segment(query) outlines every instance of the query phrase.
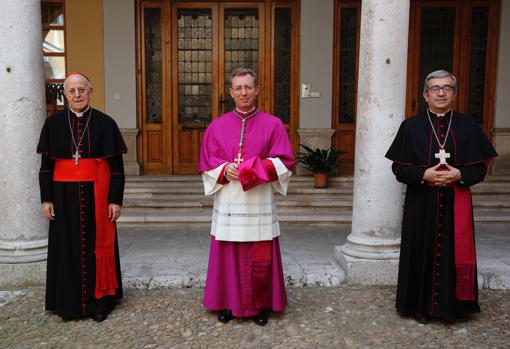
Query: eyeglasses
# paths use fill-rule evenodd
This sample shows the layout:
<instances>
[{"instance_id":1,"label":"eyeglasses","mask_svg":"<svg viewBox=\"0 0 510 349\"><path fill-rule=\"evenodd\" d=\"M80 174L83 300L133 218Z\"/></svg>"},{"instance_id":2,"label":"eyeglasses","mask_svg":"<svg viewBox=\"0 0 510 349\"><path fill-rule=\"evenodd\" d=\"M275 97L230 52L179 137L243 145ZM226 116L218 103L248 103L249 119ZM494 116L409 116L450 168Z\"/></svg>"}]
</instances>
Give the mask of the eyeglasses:
<instances>
[{"instance_id":1,"label":"eyeglasses","mask_svg":"<svg viewBox=\"0 0 510 349\"><path fill-rule=\"evenodd\" d=\"M445 93L450 93L454 91L455 89L455 87L450 85L440 86L436 86L438 85L429 87L428 91L429 91L435 94L439 93L440 89L441 90Z\"/></svg>"},{"instance_id":2,"label":"eyeglasses","mask_svg":"<svg viewBox=\"0 0 510 349\"><path fill-rule=\"evenodd\" d=\"M78 95L82 95L89 92L90 90L91 89L81 88L74 89L76 88L72 88L67 91L67 94L75 96Z\"/></svg>"},{"instance_id":3,"label":"eyeglasses","mask_svg":"<svg viewBox=\"0 0 510 349\"><path fill-rule=\"evenodd\" d=\"M252 92L255 88L254 86L246 85L242 86L237 86L230 88L236 93L242 93L243 89L248 93Z\"/></svg>"}]
</instances>

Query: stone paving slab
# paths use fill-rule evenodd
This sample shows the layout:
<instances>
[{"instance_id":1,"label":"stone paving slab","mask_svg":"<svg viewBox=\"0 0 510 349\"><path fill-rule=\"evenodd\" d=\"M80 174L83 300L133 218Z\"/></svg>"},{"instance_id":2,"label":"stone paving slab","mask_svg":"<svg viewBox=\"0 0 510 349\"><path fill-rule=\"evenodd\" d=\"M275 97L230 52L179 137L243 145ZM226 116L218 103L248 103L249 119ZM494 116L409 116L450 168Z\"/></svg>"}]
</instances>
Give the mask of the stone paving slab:
<instances>
[{"instance_id":1,"label":"stone paving slab","mask_svg":"<svg viewBox=\"0 0 510 349\"><path fill-rule=\"evenodd\" d=\"M205 282L209 250L209 224L185 225L176 225L145 226L135 227L119 227L119 241L124 284L129 287L140 288L150 288L175 286L182 287L203 286ZM345 278L344 272L337 263L334 252L334 245L343 244L350 229L350 225L320 226L312 228L313 232L296 225L281 225L282 233L280 241L284 271L287 285L292 286L336 286L341 284Z\"/></svg>"},{"instance_id":2,"label":"stone paving slab","mask_svg":"<svg viewBox=\"0 0 510 349\"><path fill-rule=\"evenodd\" d=\"M215 313L205 311L201 304L203 290L199 288L165 288L150 290L126 290L125 297L105 321L99 324L90 319L66 322L44 310L44 288L40 287L23 290L24 295L16 298L0 308L0 347L5 348L232 348L500 348L510 348L510 291L484 290L480 292L481 312L464 321L452 324L435 321L425 325L419 324L412 319L401 317L394 311L395 287L342 287L324 287L288 288L289 305L282 314L271 314L268 325L260 328L249 319L235 319L227 324L218 323Z\"/></svg>"},{"instance_id":3,"label":"stone paving slab","mask_svg":"<svg viewBox=\"0 0 510 349\"><path fill-rule=\"evenodd\" d=\"M149 288L177 286L181 287L204 286L209 250L209 224L202 224L191 225L183 224L125 227L119 227L119 238L123 278L125 286L137 288ZM345 276L335 257L334 247L344 244L350 231L350 224L342 224L315 226L305 226L298 224L281 224L282 233L280 239L284 272L287 286L338 286L344 282ZM476 224L478 279L480 288L510 289L510 231L505 224Z\"/></svg>"}]
</instances>

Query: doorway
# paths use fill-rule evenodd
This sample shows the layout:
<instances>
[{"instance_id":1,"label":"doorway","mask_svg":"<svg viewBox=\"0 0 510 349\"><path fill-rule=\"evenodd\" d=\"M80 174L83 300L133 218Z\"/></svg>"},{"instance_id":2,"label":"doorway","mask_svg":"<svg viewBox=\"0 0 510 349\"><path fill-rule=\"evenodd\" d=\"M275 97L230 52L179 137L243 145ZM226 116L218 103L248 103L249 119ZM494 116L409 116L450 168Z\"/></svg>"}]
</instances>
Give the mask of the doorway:
<instances>
[{"instance_id":1,"label":"doorway","mask_svg":"<svg viewBox=\"0 0 510 349\"><path fill-rule=\"evenodd\" d=\"M258 100L258 108L279 116L286 125L291 139L295 142L298 117L297 92L298 71L294 68L297 57L298 28L292 24L297 22L297 3L261 1L245 2L176 2L140 1L138 15L139 108L139 124L142 130L139 149L145 174L196 174L200 145L206 128L213 119L231 110L233 106L229 92L229 77L232 70L238 67L250 68L256 72L260 89Z\"/></svg>"}]
</instances>

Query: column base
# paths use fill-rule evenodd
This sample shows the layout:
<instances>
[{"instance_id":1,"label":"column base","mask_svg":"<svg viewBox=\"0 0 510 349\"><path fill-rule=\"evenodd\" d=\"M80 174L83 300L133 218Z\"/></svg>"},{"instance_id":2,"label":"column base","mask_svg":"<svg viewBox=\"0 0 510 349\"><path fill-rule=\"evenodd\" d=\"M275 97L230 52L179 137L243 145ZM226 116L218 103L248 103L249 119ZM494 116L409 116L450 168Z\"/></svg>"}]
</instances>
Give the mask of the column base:
<instances>
[{"instance_id":1,"label":"column base","mask_svg":"<svg viewBox=\"0 0 510 349\"><path fill-rule=\"evenodd\" d=\"M490 167L490 173L494 175L505 175L510 174L510 128L496 128L493 133L493 143L494 147L498 153L498 157L493 160Z\"/></svg>"},{"instance_id":2,"label":"column base","mask_svg":"<svg viewBox=\"0 0 510 349\"><path fill-rule=\"evenodd\" d=\"M139 130L135 128L121 128L120 131L128 149L128 153L124 154L124 171L126 175L140 175L140 166L137 160L137 137Z\"/></svg>"},{"instance_id":3,"label":"column base","mask_svg":"<svg viewBox=\"0 0 510 349\"><path fill-rule=\"evenodd\" d=\"M0 287L22 287L44 285L46 278L46 261L41 261L43 262L8 264L0 263Z\"/></svg>"},{"instance_id":4,"label":"column base","mask_svg":"<svg viewBox=\"0 0 510 349\"><path fill-rule=\"evenodd\" d=\"M337 260L343 269L346 275L346 282L349 284L374 285L397 285L399 259L373 259L353 257L343 253L342 246L335 246L335 253Z\"/></svg>"}]
</instances>

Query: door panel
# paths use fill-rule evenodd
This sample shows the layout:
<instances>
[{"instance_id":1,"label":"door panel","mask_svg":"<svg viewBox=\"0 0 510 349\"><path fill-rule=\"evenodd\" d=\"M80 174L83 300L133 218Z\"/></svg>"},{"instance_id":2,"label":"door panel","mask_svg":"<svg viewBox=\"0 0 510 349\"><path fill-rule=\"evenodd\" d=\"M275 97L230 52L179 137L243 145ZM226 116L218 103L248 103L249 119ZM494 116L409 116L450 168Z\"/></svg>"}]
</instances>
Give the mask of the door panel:
<instances>
[{"instance_id":1,"label":"door panel","mask_svg":"<svg viewBox=\"0 0 510 349\"><path fill-rule=\"evenodd\" d=\"M334 57L334 82L333 93L335 97L333 100L333 127L335 131L333 138L333 146L342 152L338 165L338 172L341 174L352 174L354 167L357 96L359 39L360 35L361 6L361 2L337 2L335 10L335 34Z\"/></svg>"},{"instance_id":2,"label":"door panel","mask_svg":"<svg viewBox=\"0 0 510 349\"><path fill-rule=\"evenodd\" d=\"M217 71L216 67L217 33L217 5L209 3L195 3L174 3L172 11L173 23L172 28L174 40L173 45L173 91L173 118L174 140L173 144L174 174L196 173L198 159L198 145L199 134L203 132L212 119L219 113L215 102L217 98Z\"/></svg>"},{"instance_id":3,"label":"door panel","mask_svg":"<svg viewBox=\"0 0 510 349\"><path fill-rule=\"evenodd\" d=\"M423 84L426 75L433 71L443 69L456 74L459 68L459 30L462 24L461 15L461 7L458 1L453 0L449 1L414 1L411 7L411 15L409 41L408 86L410 87L408 95L408 114L415 114L426 109L426 104L422 96Z\"/></svg>"},{"instance_id":4,"label":"door panel","mask_svg":"<svg viewBox=\"0 0 510 349\"><path fill-rule=\"evenodd\" d=\"M148 157L149 161L154 162L161 162L162 160L162 155L161 151L162 147L162 142L161 131L149 131L147 132L148 144Z\"/></svg>"},{"instance_id":5,"label":"door panel","mask_svg":"<svg viewBox=\"0 0 510 349\"><path fill-rule=\"evenodd\" d=\"M264 47L264 4L260 3L220 3L219 34L220 38L219 45L219 69L221 78L219 82L220 100L220 115L225 113L233 109L234 105L229 92L230 73L236 68L241 67L249 68L255 71L257 75L259 85L264 86L264 60L261 54L259 58L259 48ZM263 109L264 93L261 88L258 101L259 108Z\"/></svg>"},{"instance_id":6,"label":"door panel","mask_svg":"<svg viewBox=\"0 0 510 349\"><path fill-rule=\"evenodd\" d=\"M167 116L169 99L166 95L166 84L165 77L167 73L166 67L167 37L167 24L169 5L162 3L142 3L137 19L139 23L139 29L138 40L141 44L141 49L137 51L139 64L137 89L140 100L138 107L138 122L142 131L142 140L139 152L143 158L144 173L165 173L168 168L168 162L166 157L167 135L169 124Z\"/></svg>"},{"instance_id":7,"label":"door panel","mask_svg":"<svg viewBox=\"0 0 510 349\"><path fill-rule=\"evenodd\" d=\"M269 109L276 116L280 118L285 125L295 152L299 152L298 147L299 139L296 131L298 127L299 101L299 78L299 37L300 33L299 26L299 19L300 17L298 4L294 2L283 2L277 3L273 2L270 11L271 20L266 22L266 36L269 46L266 42L266 61L271 63L265 74L269 83L267 84L269 93L266 93L264 97L267 102Z\"/></svg>"}]
</instances>

